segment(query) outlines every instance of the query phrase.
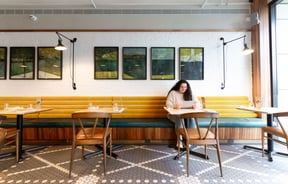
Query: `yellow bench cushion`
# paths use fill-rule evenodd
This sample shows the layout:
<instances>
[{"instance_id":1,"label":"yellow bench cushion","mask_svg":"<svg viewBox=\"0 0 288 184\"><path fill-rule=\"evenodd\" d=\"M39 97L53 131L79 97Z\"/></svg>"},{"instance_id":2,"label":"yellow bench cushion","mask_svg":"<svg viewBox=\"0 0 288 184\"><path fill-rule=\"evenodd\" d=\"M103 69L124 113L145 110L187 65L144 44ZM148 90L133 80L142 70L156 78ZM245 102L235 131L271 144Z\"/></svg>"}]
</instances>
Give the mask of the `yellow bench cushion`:
<instances>
[{"instance_id":1,"label":"yellow bench cushion","mask_svg":"<svg viewBox=\"0 0 288 184\"><path fill-rule=\"evenodd\" d=\"M118 107L120 108L124 107L126 110L122 113L113 115L114 118L167 118L167 112L162 108L165 106L166 96L119 96L115 97L111 96L47 96L41 96L42 103L40 107L47 108L53 108L53 110L37 114L25 115L25 118L67 118L71 118L71 113L81 109L87 109L89 103L93 103L93 105L101 107L111 107L114 102L118 103ZM250 103L248 97L244 96L205 96L206 102L206 108L213 109L220 113L220 117L257 117L257 114L252 112L237 110L236 107L243 106L248 106ZM29 104L35 105L37 96L18 97L2 96L0 99L0 106L4 107L4 103L8 103L10 107L16 106L20 106L27 108ZM12 116L8 116L8 118L16 118Z\"/></svg>"}]
</instances>

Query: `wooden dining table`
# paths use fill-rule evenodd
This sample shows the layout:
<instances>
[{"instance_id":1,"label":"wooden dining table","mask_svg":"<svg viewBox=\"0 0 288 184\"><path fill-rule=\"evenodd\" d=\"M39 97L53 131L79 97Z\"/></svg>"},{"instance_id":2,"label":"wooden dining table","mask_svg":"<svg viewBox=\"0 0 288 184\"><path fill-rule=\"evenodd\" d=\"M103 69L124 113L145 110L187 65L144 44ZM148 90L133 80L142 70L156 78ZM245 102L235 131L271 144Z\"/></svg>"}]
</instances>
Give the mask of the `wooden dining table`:
<instances>
[{"instance_id":1,"label":"wooden dining table","mask_svg":"<svg viewBox=\"0 0 288 184\"><path fill-rule=\"evenodd\" d=\"M17 136L18 140L18 152L16 153L16 157L17 163L21 158L22 160L22 153L26 151L33 151L38 149L42 149L40 147L27 149L28 150L24 150L22 149L23 145L22 143L23 129L23 123L25 123L23 120L23 116L29 114L39 113L42 112L52 110L52 108L28 108L16 107L12 107L4 110L0 110L0 115L15 115L16 117L16 126L19 135ZM9 156L14 154L12 153L9 153L2 155L2 157L5 156L3 157ZM1 154L0 157L1 159Z\"/></svg>"},{"instance_id":2,"label":"wooden dining table","mask_svg":"<svg viewBox=\"0 0 288 184\"><path fill-rule=\"evenodd\" d=\"M189 113L207 112L216 112L215 110L203 108L204 109L195 109L189 108L177 109L165 107L164 108L169 114L174 115L179 115Z\"/></svg>"},{"instance_id":3,"label":"wooden dining table","mask_svg":"<svg viewBox=\"0 0 288 184\"><path fill-rule=\"evenodd\" d=\"M266 118L267 126L273 126L273 114L281 112L288 112L288 109L275 107L259 107L259 108L252 106L242 106L235 108L241 110L250 111L258 113L266 114L267 116ZM273 159L272 155L275 154L279 154L288 156L288 154L280 152L275 152L274 149L274 144L272 140L268 138L267 143L267 148L265 151L268 155L268 159L269 161L273 161ZM244 148L245 149L249 149L262 150L261 148L250 146L245 145ZM270 134L267 135L271 138L273 136Z\"/></svg>"},{"instance_id":4,"label":"wooden dining table","mask_svg":"<svg viewBox=\"0 0 288 184\"><path fill-rule=\"evenodd\" d=\"M116 108L116 109L112 107L106 107L102 108L94 107L93 106L86 109L82 109L74 112L74 113L83 112L99 112L108 113L112 115L113 114L119 114L124 112L125 110L125 108ZM97 145L94 146L101 148L100 149L100 151L92 152L85 155L82 157L85 159L92 157L99 154L102 154L102 150L101 146ZM121 145L115 145L112 147L112 151L117 149L123 146ZM111 152L112 157L117 158L118 156L117 154L112 152L112 154ZM107 121L107 119L103 119L103 123L105 127L106 126L105 124ZM108 149L107 151L109 151Z\"/></svg>"}]
</instances>

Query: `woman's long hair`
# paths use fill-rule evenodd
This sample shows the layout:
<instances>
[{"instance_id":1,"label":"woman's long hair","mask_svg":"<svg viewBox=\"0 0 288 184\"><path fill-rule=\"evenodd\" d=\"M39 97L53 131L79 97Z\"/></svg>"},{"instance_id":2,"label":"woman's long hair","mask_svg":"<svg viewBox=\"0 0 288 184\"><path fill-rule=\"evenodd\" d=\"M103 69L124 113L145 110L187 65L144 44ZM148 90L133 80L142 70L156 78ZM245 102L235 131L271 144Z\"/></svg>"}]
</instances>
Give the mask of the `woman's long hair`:
<instances>
[{"instance_id":1,"label":"woman's long hair","mask_svg":"<svg viewBox=\"0 0 288 184\"><path fill-rule=\"evenodd\" d=\"M189 83L185 80L180 80L169 90L168 94L168 96L170 92L174 90L177 91L179 91L180 87L182 83L186 83L187 85L187 89L183 95L185 101L193 100L192 99L192 91Z\"/></svg>"}]
</instances>

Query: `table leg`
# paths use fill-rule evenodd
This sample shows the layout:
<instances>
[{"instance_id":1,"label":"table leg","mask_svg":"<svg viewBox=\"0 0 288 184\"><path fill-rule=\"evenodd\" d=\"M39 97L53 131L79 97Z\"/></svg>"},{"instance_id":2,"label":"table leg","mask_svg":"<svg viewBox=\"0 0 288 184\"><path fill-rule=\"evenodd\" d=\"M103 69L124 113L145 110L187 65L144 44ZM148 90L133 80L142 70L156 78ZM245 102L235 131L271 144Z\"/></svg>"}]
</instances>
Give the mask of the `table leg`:
<instances>
[{"instance_id":1,"label":"table leg","mask_svg":"<svg viewBox=\"0 0 288 184\"><path fill-rule=\"evenodd\" d=\"M267 149L268 155L268 159L269 161L273 161L272 154L274 151L274 144L272 140L271 141L272 135L270 134L266 135L268 136L267 145L268 149L267 147L268 151ZM267 114L267 126L273 126L273 115L271 114Z\"/></svg>"},{"instance_id":2,"label":"table leg","mask_svg":"<svg viewBox=\"0 0 288 184\"><path fill-rule=\"evenodd\" d=\"M17 136L18 138L18 153L16 153L16 157L17 163L20 159L21 157L22 159L22 138L23 122L23 115L19 114L17 116L17 121L16 125L19 135Z\"/></svg>"}]
</instances>

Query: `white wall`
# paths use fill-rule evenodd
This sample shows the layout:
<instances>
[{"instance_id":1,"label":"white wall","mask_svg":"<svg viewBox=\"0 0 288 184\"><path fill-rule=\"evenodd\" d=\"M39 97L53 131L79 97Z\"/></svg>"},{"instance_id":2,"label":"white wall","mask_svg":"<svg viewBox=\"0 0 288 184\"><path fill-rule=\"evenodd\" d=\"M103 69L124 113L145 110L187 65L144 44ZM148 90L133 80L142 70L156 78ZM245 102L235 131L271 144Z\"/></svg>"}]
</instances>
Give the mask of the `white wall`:
<instances>
[{"instance_id":1,"label":"white wall","mask_svg":"<svg viewBox=\"0 0 288 184\"><path fill-rule=\"evenodd\" d=\"M281 107L286 108L288 104L286 99L288 98L288 84L286 80L288 75L286 70L288 66L287 59L288 61L288 54L287 45L288 37L287 33L288 27L288 17L287 12L288 8L288 4L278 4L277 6L276 13L277 11L276 20L276 37L277 49L275 49L277 52L277 72L278 100L278 107Z\"/></svg>"},{"instance_id":2,"label":"white wall","mask_svg":"<svg viewBox=\"0 0 288 184\"><path fill-rule=\"evenodd\" d=\"M75 44L76 80L77 90L73 90L71 85L70 60L70 50L64 51L63 56L63 80L0 80L1 88L1 96L67 96L119 96L123 95L130 96L140 96L144 95L149 96L166 95L171 86L179 79L178 64L179 59L178 52L179 47L204 47L204 80L197 80L189 81L194 92L198 95L240 95L251 96L252 89L251 56L244 56L240 54L243 47L243 40L232 42L226 46L227 68L226 89L220 90L222 79L222 43L219 38L224 36L225 42L241 36L247 34L248 45L250 45L250 33L240 32L76 32L60 32L70 38L76 37L77 41ZM94 63L93 52L94 46L115 46L119 47L119 80L94 80ZM159 47L175 47L176 55L176 80L150 80L150 47ZM147 80L122 80L122 47L133 47L136 46L147 47L147 53L148 57L147 62ZM55 46L57 43L57 35L53 32L0 32L1 46L7 46L8 48L12 46ZM70 46L67 40L63 42L66 46ZM8 50L8 59L9 57L9 48Z\"/></svg>"}]
</instances>

